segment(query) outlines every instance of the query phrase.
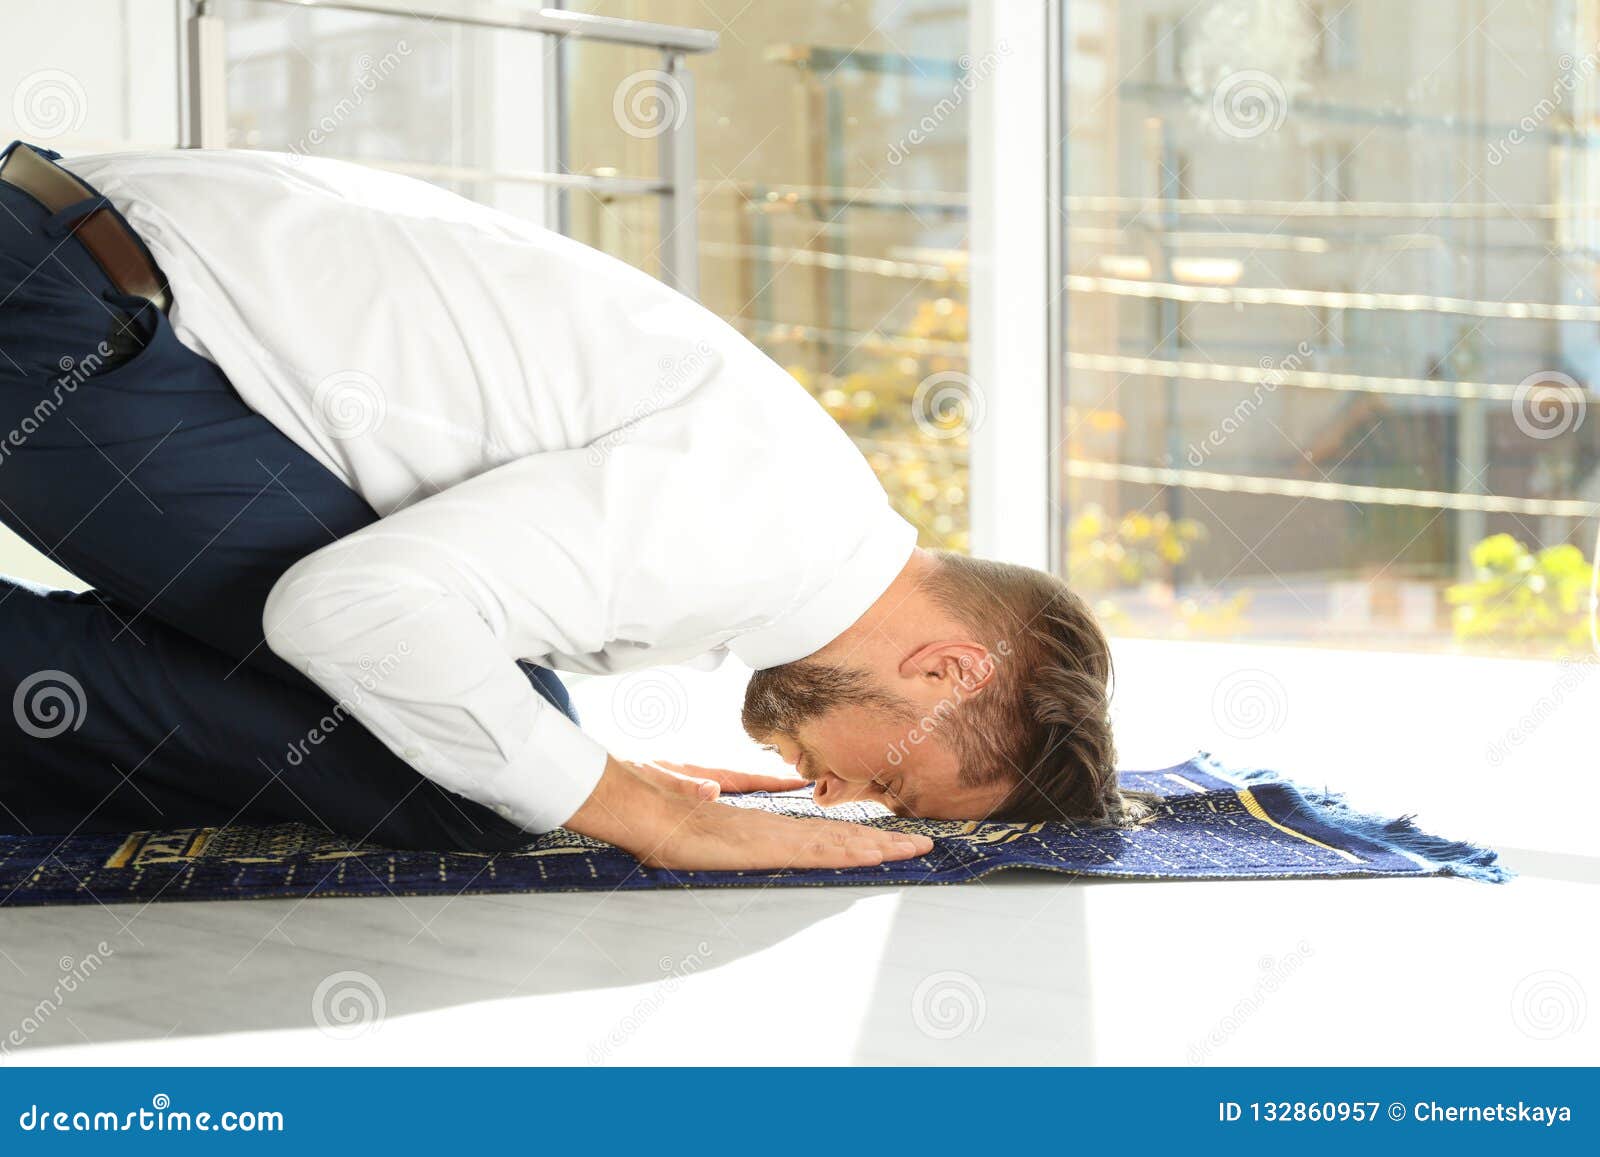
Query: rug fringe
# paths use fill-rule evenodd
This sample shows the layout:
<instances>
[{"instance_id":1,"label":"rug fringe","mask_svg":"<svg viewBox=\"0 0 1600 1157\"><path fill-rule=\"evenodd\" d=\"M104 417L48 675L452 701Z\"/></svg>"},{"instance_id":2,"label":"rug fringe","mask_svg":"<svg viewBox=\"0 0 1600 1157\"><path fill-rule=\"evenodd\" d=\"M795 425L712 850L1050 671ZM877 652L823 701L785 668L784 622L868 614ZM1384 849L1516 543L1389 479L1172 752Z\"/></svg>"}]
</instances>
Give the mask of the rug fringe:
<instances>
[{"instance_id":1,"label":"rug fringe","mask_svg":"<svg viewBox=\"0 0 1600 1157\"><path fill-rule=\"evenodd\" d=\"M1289 789L1291 809L1345 832L1417 858L1438 875L1456 876L1488 883L1504 883L1517 874L1499 863L1497 851L1465 841L1451 840L1421 831L1412 813L1392 819L1362 812L1352 807L1341 793L1307 788L1268 769L1239 769L1225 767L1207 752L1199 752L1195 758L1216 775L1241 784L1277 784Z\"/></svg>"}]
</instances>

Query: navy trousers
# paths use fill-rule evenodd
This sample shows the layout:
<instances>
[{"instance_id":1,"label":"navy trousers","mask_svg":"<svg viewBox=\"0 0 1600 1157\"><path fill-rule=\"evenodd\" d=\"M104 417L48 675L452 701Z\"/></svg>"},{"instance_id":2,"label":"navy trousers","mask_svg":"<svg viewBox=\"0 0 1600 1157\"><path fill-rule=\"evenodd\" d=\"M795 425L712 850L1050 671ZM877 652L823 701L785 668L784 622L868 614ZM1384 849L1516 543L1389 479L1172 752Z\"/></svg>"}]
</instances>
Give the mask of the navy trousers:
<instances>
[{"instance_id":1,"label":"navy trousers","mask_svg":"<svg viewBox=\"0 0 1600 1157\"><path fill-rule=\"evenodd\" d=\"M0 833L56 834L294 821L397 847L492 851L521 846L529 837L499 816L424 779L264 644L261 623L263 604L276 579L300 557L377 520L362 498L240 399L218 367L181 345L159 309L117 293L70 226L28 195L0 181L0 521L95 589L80 595L0 578ZM522 667L538 693L571 716L568 694L553 673L526 663Z\"/></svg>"}]
</instances>

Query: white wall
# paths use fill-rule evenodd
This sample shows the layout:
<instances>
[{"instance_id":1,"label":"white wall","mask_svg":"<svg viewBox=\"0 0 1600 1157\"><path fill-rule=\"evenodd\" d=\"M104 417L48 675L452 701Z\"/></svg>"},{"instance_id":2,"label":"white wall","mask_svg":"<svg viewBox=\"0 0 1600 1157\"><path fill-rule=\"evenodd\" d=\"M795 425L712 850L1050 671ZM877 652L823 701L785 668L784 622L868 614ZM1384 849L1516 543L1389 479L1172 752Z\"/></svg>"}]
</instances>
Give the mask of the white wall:
<instances>
[{"instance_id":1,"label":"white wall","mask_svg":"<svg viewBox=\"0 0 1600 1157\"><path fill-rule=\"evenodd\" d=\"M0 139L20 138L67 153L107 151L132 147L169 147L177 144L179 104L177 42L179 0L74 0L69 6L58 0L5 0L4 35L0 37Z\"/></svg>"}]
</instances>

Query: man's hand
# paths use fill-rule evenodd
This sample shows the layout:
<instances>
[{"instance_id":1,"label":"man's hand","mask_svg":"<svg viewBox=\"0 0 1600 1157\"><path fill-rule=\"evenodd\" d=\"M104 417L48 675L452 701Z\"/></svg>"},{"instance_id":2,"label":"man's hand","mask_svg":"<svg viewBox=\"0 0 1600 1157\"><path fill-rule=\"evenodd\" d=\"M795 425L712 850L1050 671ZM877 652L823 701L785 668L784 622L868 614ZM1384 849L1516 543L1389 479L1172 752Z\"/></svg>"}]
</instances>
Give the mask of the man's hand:
<instances>
[{"instance_id":1,"label":"man's hand","mask_svg":"<svg viewBox=\"0 0 1600 1157\"><path fill-rule=\"evenodd\" d=\"M792 818L761 811L729 807L676 790L643 776L626 763L609 758L604 773L593 794L565 825L570 830L617 845L638 857L646 866L693 870L758 870L868 866L925 855L933 849L929 838L833 820ZM793 786L785 777L756 776L742 781L771 780Z\"/></svg>"},{"instance_id":2,"label":"man's hand","mask_svg":"<svg viewBox=\"0 0 1600 1157\"><path fill-rule=\"evenodd\" d=\"M713 800L723 793L785 792L806 787L809 781L794 775L770 775L714 768L661 760L653 760L648 762L620 761L642 779L668 791L703 800Z\"/></svg>"}]
</instances>

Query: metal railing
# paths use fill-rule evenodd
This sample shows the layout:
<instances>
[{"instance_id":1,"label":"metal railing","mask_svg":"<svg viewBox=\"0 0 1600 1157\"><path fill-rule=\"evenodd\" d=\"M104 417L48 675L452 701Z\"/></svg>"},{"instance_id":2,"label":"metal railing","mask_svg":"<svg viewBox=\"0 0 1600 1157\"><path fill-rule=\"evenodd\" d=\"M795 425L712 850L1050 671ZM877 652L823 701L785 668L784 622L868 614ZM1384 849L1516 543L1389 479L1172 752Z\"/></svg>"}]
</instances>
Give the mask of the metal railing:
<instances>
[{"instance_id":1,"label":"metal railing","mask_svg":"<svg viewBox=\"0 0 1600 1157\"><path fill-rule=\"evenodd\" d=\"M519 181L545 184L555 188L625 195L649 194L661 197L660 273L662 281L692 296L698 291L698 248L693 79L685 64L688 55L713 51L719 43L716 32L549 9L522 8L486 0L257 0L304 8L348 11L456 25L535 33L545 36L659 50L662 55L663 98L683 104L666 110L658 140L659 170L656 179L543 172L516 174ZM189 148L225 147L227 141L226 30L217 0L193 0L184 31L186 114L182 143ZM547 85L548 100L560 102L559 91Z\"/></svg>"}]
</instances>

